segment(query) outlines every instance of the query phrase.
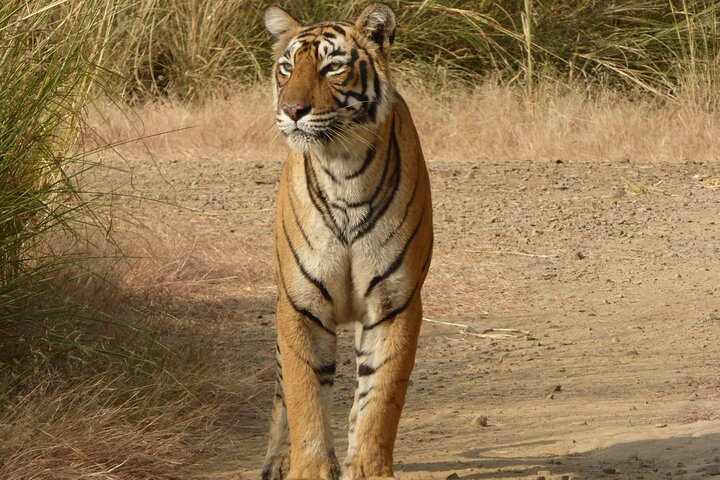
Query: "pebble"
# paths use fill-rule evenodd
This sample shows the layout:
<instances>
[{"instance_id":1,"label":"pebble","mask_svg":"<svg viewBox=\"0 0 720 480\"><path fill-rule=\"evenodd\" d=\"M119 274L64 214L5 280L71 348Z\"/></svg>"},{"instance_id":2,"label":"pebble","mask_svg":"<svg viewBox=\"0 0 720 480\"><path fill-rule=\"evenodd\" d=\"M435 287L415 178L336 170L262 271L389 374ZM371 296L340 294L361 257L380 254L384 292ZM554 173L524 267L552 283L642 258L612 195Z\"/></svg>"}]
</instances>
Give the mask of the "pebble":
<instances>
[{"instance_id":1,"label":"pebble","mask_svg":"<svg viewBox=\"0 0 720 480\"><path fill-rule=\"evenodd\" d=\"M477 416L472 420L471 424L474 426L478 427L487 427L488 425L488 420L487 416Z\"/></svg>"},{"instance_id":2,"label":"pebble","mask_svg":"<svg viewBox=\"0 0 720 480\"><path fill-rule=\"evenodd\" d=\"M617 468L613 467L604 467L603 469L603 473L610 474L618 474L619 472L619 470Z\"/></svg>"},{"instance_id":3,"label":"pebble","mask_svg":"<svg viewBox=\"0 0 720 480\"><path fill-rule=\"evenodd\" d=\"M460 478L458 474L456 473L452 473L446 477L446 480L459 480Z\"/></svg>"}]
</instances>

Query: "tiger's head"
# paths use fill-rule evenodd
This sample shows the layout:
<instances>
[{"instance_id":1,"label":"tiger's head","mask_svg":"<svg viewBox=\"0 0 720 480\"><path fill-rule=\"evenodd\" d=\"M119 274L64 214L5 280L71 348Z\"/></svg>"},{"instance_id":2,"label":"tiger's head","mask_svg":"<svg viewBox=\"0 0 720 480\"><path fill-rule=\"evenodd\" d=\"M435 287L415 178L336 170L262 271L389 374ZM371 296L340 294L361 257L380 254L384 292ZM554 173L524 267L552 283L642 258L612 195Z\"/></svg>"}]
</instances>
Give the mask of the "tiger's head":
<instances>
[{"instance_id":1,"label":"tiger's head","mask_svg":"<svg viewBox=\"0 0 720 480\"><path fill-rule=\"evenodd\" d=\"M304 27L288 13L277 7L269 7L265 13L265 26L275 39L274 98L277 125L291 148L342 155L355 152L359 144L368 144L376 134L376 130L386 117L391 103L391 91L389 61L389 50L394 39L396 22L394 13L388 5L377 3L367 7L355 21L332 21Z\"/></svg>"}]
</instances>

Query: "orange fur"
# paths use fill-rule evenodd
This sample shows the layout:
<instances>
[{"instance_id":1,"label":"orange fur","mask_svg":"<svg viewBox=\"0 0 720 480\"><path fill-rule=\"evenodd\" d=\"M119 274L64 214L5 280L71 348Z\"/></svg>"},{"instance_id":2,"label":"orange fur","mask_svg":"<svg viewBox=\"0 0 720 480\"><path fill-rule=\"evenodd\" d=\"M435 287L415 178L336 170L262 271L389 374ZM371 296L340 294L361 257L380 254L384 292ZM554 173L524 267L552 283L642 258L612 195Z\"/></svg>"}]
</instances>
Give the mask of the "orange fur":
<instances>
[{"instance_id":1,"label":"orange fur","mask_svg":"<svg viewBox=\"0 0 720 480\"><path fill-rule=\"evenodd\" d=\"M396 23L390 8L382 4L369 5L356 22L329 22L305 29L280 9L272 7L265 16L269 31L276 36L275 98L279 129L287 136L291 149L280 182L275 230L276 268L278 275L278 376L270 441L262 478L271 480L290 479L350 480L393 477L393 446L413 364L422 315L420 291L430 263L432 248L432 210L429 181L417 133L406 104L390 83L388 55ZM350 420L350 447L341 473L334 451L329 419L330 389L335 371L336 325L353 322L356 329L355 345L358 365L358 385Z\"/></svg>"}]
</instances>

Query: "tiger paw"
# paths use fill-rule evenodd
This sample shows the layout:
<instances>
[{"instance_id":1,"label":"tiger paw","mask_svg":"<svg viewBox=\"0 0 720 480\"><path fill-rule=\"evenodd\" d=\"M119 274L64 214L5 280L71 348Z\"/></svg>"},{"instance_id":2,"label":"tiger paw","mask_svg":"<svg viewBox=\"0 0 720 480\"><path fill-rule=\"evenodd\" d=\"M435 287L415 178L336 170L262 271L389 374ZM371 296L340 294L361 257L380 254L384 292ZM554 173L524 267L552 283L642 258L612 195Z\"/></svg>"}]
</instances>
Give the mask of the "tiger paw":
<instances>
[{"instance_id":1,"label":"tiger paw","mask_svg":"<svg viewBox=\"0 0 720 480\"><path fill-rule=\"evenodd\" d=\"M374 462L361 462L354 458L352 461L345 463L341 480L397 480L392 474L392 469L388 467L385 467ZM372 475L367 472L375 473L379 473L382 475Z\"/></svg>"},{"instance_id":2,"label":"tiger paw","mask_svg":"<svg viewBox=\"0 0 720 480\"><path fill-rule=\"evenodd\" d=\"M262 472L261 480L285 480L289 470L289 455L279 455L266 458Z\"/></svg>"},{"instance_id":3,"label":"tiger paw","mask_svg":"<svg viewBox=\"0 0 720 480\"><path fill-rule=\"evenodd\" d=\"M301 466L292 469L291 476L289 476L284 480L338 480L340 471L339 466L333 455L329 462L325 462L318 464L312 464L315 462L309 462L305 466Z\"/></svg>"}]
</instances>

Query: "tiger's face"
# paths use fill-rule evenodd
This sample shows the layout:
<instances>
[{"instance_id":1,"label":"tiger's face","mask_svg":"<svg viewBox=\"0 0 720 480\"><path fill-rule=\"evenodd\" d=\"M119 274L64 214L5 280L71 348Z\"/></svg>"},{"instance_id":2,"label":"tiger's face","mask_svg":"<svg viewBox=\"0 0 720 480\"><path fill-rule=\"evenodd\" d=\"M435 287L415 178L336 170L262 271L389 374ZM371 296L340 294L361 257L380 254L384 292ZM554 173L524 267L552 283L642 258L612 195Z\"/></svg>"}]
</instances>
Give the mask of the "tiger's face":
<instances>
[{"instance_id":1,"label":"tiger's face","mask_svg":"<svg viewBox=\"0 0 720 480\"><path fill-rule=\"evenodd\" d=\"M303 151L307 150L353 154L357 150L358 144L368 144L377 127L386 117L390 101L389 96L390 90L388 52L393 40L395 28L395 17L389 6L382 4L373 4L368 7L355 22L344 21L326 22L305 28L281 8L271 7L264 13L267 30L275 37L274 98L277 126L291 148Z\"/></svg>"}]
</instances>

